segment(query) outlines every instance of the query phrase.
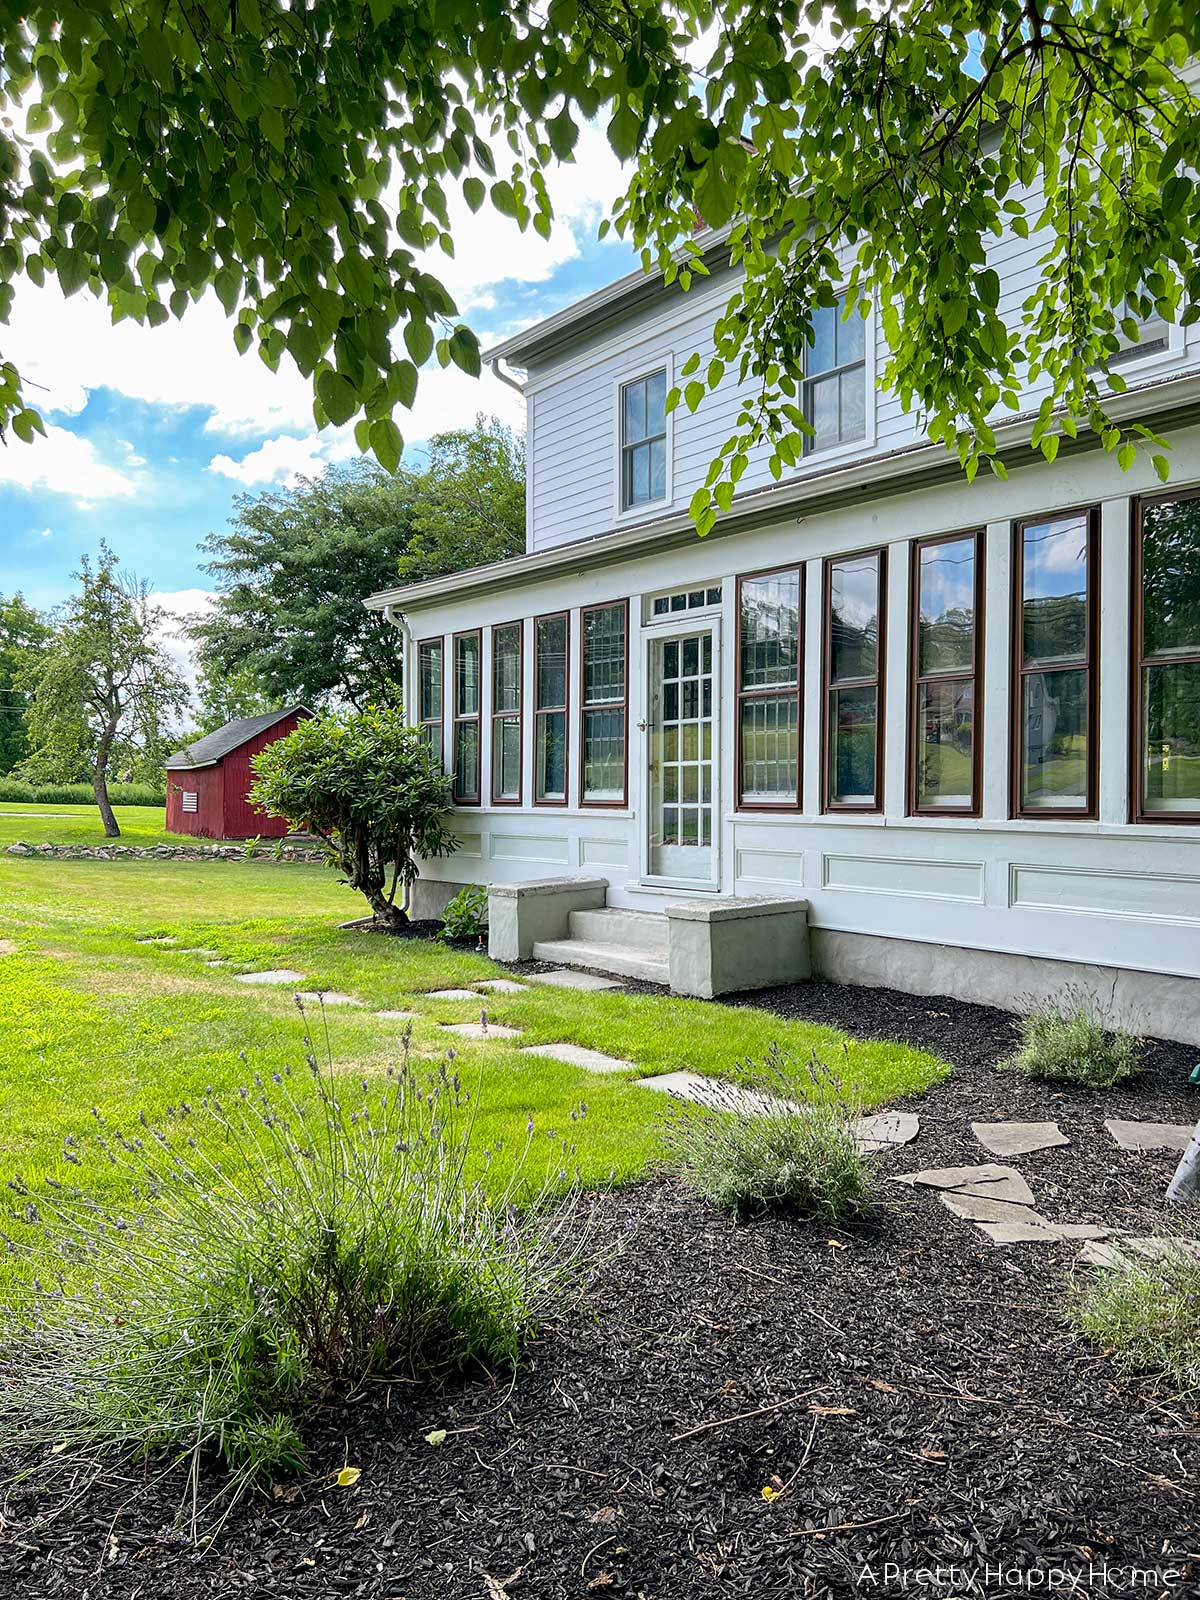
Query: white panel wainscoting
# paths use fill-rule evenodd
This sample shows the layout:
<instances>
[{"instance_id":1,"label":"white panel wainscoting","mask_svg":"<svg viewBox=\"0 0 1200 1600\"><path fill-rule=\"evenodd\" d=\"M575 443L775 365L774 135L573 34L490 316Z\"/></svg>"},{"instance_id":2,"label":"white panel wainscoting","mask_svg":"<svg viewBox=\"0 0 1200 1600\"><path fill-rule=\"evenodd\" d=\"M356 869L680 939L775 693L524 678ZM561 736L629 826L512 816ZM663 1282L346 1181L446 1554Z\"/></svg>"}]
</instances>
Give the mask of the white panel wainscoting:
<instances>
[{"instance_id":1,"label":"white panel wainscoting","mask_svg":"<svg viewBox=\"0 0 1200 1600\"><path fill-rule=\"evenodd\" d=\"M743 885L748 892L770 892L778 887L802 886L804 882L804 852L781 850L761 847L737 848L735 861L736 877L740 893Z\"/></svg>"},{"instance_id":2,"label":"white panel wainscoting","mask_svg":"<svg viewBox=\"0 0 1200 1600\"><path fill-rule=\"evenodd\" d=\"M824 888L900 896L983 902L983 863L935 860L891 855L887 857L828 853L824 856L822 880Z\"/></svg>"},{"instance_id":3,"label":"white panel wainscoting","mask_svg":"<svg viewBox=\"0 0 1200 1600\"><path fill-rule=\"evenodd\" d=\"M502 833L493 832L490 837L490 853L493 860L505 860L538 862L566 866L569 861L569 841L566 835Z\"/></svg>"},{"instance_id":4,"label":"white panel wainscoting","mask_svg":"<svg viewBox=\"0 0 1200 1600\"><path fill-rule=\"evenodd\" d=\"M455 857L476 859L482 857L482 834L475 832L458 832L459 847Z\"/></svg>"},{"instance_id":5,"label":"white panel wainscoting","mask_svg":"<svg viewBox=\"0 0 1200 1600\"><path fill-rule=\"evenodd\" d=\"M1014 907L1092 913L1164 922L1200 924L1200 876L1162 873L1153 874L1011 863L1010 870L1010 904Z\"/></svg>"},{"instance_id":6,"label":"white panel wainscoting","mask_svg":"<svg viewBox=\"0 0 1200 1600\"><path fill-rule=\"evenodd\" d=\"M581 866L626 866L629 861L629 846L626 840L621 838L583 837L579 839L579 857Z\"/></svg>"}]
</instances>

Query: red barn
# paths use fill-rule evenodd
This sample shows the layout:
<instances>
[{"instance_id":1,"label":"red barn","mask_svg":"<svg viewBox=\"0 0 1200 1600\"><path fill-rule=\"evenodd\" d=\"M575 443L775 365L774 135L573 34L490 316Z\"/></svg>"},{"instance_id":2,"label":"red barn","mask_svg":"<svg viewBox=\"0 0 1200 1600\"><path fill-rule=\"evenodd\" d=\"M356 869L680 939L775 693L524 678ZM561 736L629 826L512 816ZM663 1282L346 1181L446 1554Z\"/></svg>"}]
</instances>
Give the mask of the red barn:
<instances>
[{"instance_id":1,"label":"red barn","mask_svg":"<svg viewBox=\"0 0 1200 1600\"><path fill-rule=\"evenodd\" d=\"M167 784L166 826L169 832L221 839L280 838L288 833L286 822L269 816L252 806L246 797L254 778L250 759L266 746L294 730L300 720L313 715L305 706L299 705L232 721L170 756L166 762Z\"/></svg>"}]
</instances>

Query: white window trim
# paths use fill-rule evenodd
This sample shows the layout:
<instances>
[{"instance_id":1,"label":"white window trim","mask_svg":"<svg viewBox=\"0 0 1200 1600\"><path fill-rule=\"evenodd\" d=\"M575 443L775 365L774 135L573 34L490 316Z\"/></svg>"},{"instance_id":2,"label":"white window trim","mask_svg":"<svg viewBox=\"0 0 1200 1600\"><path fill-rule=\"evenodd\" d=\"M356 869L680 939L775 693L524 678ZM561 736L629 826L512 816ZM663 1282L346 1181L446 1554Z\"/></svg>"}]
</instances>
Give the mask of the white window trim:
<instances>
[{"instance_id":1,"label":"white window trim","mask_svg":"<svg viewBox=\"0 0 1200 1600\"><path fill-rule=\"evenodd\" d=\"M824 448L812 447L804 452L793 471L798 476L823 468L826 464L866 455L872 452L876 444L877 428L876 346L877 342L876 308L872 301L864 325L864 380L866 387L864 419L864 433L860 438ZM848 283L842 283L834 291L839 297L845 293Z\"/></svg>"},{"instance_id":2,"label":"white window trim","mask_svg":"<svg viewBox=\"0 0 1200 1600\"><path fill-rule=\"evenodd\" d=\"M673 352L668 350L656 353L623 370L614 378L612 396L613 433L613 521L617 525L644 520L670 507L674 501L673 467L674 461L674 431L675 411L666 414L665 466L665 494L657 499L643 502L628 508L623 505L623 475L622 394L625 386L663 370L667 395L674 386Z\"/></svg>"},{"instance_id":3,"label":"white window trim","mask_svg":"<svg viewBox=\"0 0 1200 1600\"><path fill-rule=\"evenodd\" d=\"M1113 369L1121 378L1136 378L1180 365L1186 358L1186 330L1179 321L1167 323L1155 315L1142 327L1154 338L1162 336L1156 331L1160 327L1165 330L1167 342L1165 349L1151 352L1146 355L1119 360Z\"/></svg>"}]
</instances>

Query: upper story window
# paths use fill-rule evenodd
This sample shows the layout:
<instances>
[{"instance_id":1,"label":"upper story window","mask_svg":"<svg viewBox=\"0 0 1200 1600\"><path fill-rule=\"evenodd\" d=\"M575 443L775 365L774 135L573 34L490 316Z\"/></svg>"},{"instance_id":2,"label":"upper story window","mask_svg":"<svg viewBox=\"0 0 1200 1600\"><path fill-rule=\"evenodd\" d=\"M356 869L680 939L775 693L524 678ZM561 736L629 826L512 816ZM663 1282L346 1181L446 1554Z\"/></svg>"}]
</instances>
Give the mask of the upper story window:
<instances>
[{"instance_id":1,"label":"upper story window","mask_svg":"<svg viewBox=\"0 0 1200 1600\"><path fill-rule=\"evenodd\" d=\"M1200 823L1200 498L1192 493L1140 505L1134 554L1135 744L1137 755L1135 814L1138 820Z\"/></svg>"},{"instance_id":2,"label":"upper story window","mask_svg":"<svg viewBox=\"0 0 1200 1600\"><path fill-rule=\"evenodd\" d=\"M667 468L666 369L661 369L621 385L621 506L626 510L665 499L667 491Z\"/></svg>"},{"instance_id":3,"label":"upper story window","mask_svg":"<svg viewBox=\"0 0 1200 1600\"><path fill-rule=\"evenodd\" d=\"M1014 560L1015 652L1013 812L1018 817L1095 817L1096 773L1098 587L1096 517L1092 510L1027 522L1017 527Z\"/></svg>"},{"instance_id":4,"label":"upper story window","mask_svg":"<svg viewBox=\"0 0 1200 1600\"><path fill-rule=\"evenodd\" d=\"M846 319L846 298L842 294L834 306L818 308L813 315L813 342L806 357L803 396L803 413L816 432L805 440L806 455L866 438L866 324L855 308Z\"/></svg>"}]
</instances>

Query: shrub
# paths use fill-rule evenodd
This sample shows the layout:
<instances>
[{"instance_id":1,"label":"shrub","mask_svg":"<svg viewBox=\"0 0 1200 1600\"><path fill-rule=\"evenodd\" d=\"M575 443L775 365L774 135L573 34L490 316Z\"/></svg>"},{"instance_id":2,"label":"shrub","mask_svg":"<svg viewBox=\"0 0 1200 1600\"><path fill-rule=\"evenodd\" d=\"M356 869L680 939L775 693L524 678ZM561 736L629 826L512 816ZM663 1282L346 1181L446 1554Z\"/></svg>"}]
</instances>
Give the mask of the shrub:
<instances>
[{"instance_id":1,"label":"shrub","mask_svg":"<svg viewBox=\"0 0 1200 1600\"><path fill-rule=\"evenodd\" d=\"M447 904L443 914L443 923L437 937L442 940L464 940L479 939L487 925L488 915L488 889L483 885L472 884L464 886Z\"/></svg>"},{"instance_id":2,"label":"shrub","mask_svg":"<svg viewBox=\"0 0 1200 1600\"><path fill-rule=\"evenodd\" d=\"M67 1142L63 1158L76 1167L98 1156L119 1196L110 1206L49 1179L35 1190L16 1181L21 1209L4 1241L39 1273L26 1298L7 1313L10 1336L0 1371L0 1450L37 1452L42 1468L68 1461L79 1468L105 1446L119 1459L161 1451L195 1478L204 1458L220 1457L229 1473L222 1492L230 1498L257 1474L297 1467L305 1458L299 1425L307 1407L377 1375L432 1379L475 1362L513 1365L525 1338L578 1290L591 1236L565 1168L571 1148L554 1133L540 1177L532 1170L533 1122L520 1150L476 1150L473 1104L448 1061L431 1077L418 1076L407 1058L374 1083L349 1084L318 1068L310 1047L307 1073L257 1076L227 1104L208 1092L197 1109L181 1104L158 1126L144 1120L129 1135L100 1124L92 1140Z\"/></svg>"},{"instance_id":3,"label":"shrub","mask_svg":"<svg viewBox=\"0 0 1200 1600\"><path fill-rule=\"evenodd\" d=\"M1020 1048L1003 1065L1021 1070L1030 1077L1074 1083L1095 1088L1108 1088L1130 1078L1137 1070L1137 1041L1127 1033L1107 1030L1089 997L1081 990L1068 987L1057 1001L1049 1000L1037 1005L1019 1019Z\"/></svg>"},{"instance_id":4,"label":"shrub","mask_svg":"<svg viewBox=\"0 0 1200 1600\"><path fill-rule=\"evenodd\" d=\"M1124 1370L1164 1375L1184 1393L1200 1392L1200 1262L1194 1242L1181 1239L1164 1240L1161 1255L1151 1260L1122 1252L1116 1266L1104 1268L1075 1285L1068 1309L1069 1319L1078 1330L1099 1343Z\"/></svg>"},{"instance_id":5,"label":"shrub","mask_svg":"<svg viewBox=\"0 0 1200 1600\"><path fill-rule=\"evenodd\" d=\"M813 1056L804 1068L803 1099L797 1100L797 1082L786 1073L781 1055L774 1049L760 1068L746 1062L737 1084L713 1083L713 1106L678 1103L661 1119L667 1166L693 1190L714 1205L742 1217L774 1209L828 1222L851 1219L867 1209L871 1201L872 1171L858 1144L854 1125L861 1111L843 1091L839 1080Z\"/></svg>"},{"instance_id":6,"label":"shrub","mask_svg":"<svg viewBox=\"0 0 1200 1600\"><path fill-rule=\"evenodd\" d=\"M395 900L418 876L418 859L451 855L460 841L448 824L451 781L417 729L407 725L399 709L369 708L363 712L339 712L303 720L291 734L272 743L252 759L256 779L249 793L249 801L298 830L310 832L323 839L347 884L365 895L378 923L391 927L407 925L407 913Z\"/></svg>"},{"instance_id":7,"label":"shrub","mask_svg":"<svg viewBox=\"0 0 1200 1600\"><path fill-rule=\"evenodd\" d=\"M46 805L91 805L95 803L95 795L91 783L55 784L33 784L4 776L0 781L0 802ZM108 785L109 797L113 804L154 807L165 807L165 791L143 783L113 783Z\"/></svg>"}]
</instances>

